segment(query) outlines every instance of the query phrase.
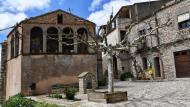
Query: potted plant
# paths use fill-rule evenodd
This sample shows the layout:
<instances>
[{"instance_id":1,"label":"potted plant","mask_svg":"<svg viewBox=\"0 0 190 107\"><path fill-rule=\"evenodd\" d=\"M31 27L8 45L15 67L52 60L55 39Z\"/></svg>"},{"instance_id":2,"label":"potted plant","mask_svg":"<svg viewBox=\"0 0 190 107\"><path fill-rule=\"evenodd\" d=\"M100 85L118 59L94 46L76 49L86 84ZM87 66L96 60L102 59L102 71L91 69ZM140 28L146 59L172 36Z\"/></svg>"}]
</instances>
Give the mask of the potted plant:
<instances>
[{"instance_id":1,"label":"potted plant","mask_svg":"<svg viewBox=\"0 0 190 107\"><path fill-rule=\"evenodd\" d=\"M132 73L130 72L126 72L122 74L121 73L120 80L123 81L127 81L125 80L132 81L133 76L134 77Z\"/></svg>"}]
</instances>

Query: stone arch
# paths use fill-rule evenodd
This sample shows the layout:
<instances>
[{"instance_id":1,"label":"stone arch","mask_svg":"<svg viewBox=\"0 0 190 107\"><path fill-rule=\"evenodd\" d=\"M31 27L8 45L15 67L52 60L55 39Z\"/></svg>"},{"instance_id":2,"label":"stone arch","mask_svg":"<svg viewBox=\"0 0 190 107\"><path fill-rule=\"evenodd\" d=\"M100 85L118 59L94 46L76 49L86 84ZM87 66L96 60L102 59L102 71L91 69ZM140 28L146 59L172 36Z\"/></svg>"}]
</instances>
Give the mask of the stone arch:
<instances>
[{"instance_id":1,"label":"stone arch","mask_svg":"<svg viewBox=\"0 0 190 107\"><path fill-rule=\"evenodd\" d=\"M47 30L47 53L58 53L59 47L59 43L58 38L59 40L58 35L58 31L56 27L49 27Z\"/></svg>"},{"instance_id":2,"label":"stone arch","mask_svg":"<svg viewBox=\"0 0 190 107\"><path fill-rule=\"evenodd\" d=\"M73 39L74 35L74 32L72 28L70 27L65 27L64 29L63 27L62 34L63 32L62 39L63 42L62 47L63 53L72 53L74 49L74 37Z\"/></svg>"},{"instance_id":3,"label":"stone arch","mask_svg":"<svg viewBox=\"0 0 190 107\"><path fill-rule=\"evenodd\" d=\"M39 53L43 51L43 30L39 27L33 27L30 32L30 52L33 53Z\"/></svg>"},{"instance_id":4,"label":"stone arch","mask_svg":"<svg viewBox=\"0 0 190 107\"><path fill-rule=\"evenodd\" d=\"M77 31L78 36L77 34L78 38L79 39L80 39L84 41L87 41L88 39L88 33L87 29L86 29L82 27L83 28L79 28ZM88 46L84 43L79 43L78 46L77 50L78 48L78 53L88 53ZM79 40L78 42L80 42Z\"/></svg>"}]
</instances>

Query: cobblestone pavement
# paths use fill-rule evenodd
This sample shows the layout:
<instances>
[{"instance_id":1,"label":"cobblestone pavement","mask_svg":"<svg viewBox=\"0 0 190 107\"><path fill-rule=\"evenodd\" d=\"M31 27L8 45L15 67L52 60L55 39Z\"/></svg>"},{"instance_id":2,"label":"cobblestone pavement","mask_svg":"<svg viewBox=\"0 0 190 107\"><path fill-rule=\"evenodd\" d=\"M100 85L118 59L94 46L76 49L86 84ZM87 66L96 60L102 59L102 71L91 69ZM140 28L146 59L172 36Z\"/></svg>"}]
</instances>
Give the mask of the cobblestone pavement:
<instances>
[{"instance_id":1,"label":"cobblestone pavement","mask_svg":"<svg viewBox=\"0 0 190 107\"><path fill-rule=\"evenodd\" d=\"M116 82L115 85L115 91L128 91L128 97L129 101L112 104L96 103L87 101L87 95L77 95L77 98L82 99L81 101L73 101L61 100L51 99L44 96L31 97L33 98L33 99L42 101L46 101L50 103L54 103L68 107L190 107L190 79L177 79L174 81L154 82Z\"/></svg>"}]
</instances>

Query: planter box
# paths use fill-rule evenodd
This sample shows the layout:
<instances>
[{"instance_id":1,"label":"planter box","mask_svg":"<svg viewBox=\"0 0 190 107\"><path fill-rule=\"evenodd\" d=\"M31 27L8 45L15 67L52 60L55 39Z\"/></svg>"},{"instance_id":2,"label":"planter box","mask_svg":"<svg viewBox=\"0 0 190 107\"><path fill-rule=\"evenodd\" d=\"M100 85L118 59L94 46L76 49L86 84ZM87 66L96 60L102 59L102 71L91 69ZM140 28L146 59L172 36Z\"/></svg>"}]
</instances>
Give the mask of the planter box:
<instances>
[{"instance_id":1,"label":"planter box","mask_svg":"<svg viewBox=\"0 0 190 107\"><path fill-rule=\"evenodd\" d=\"M111 93L105 92L91 92L93 93L88 93L88 100L90 101L97 102L110 103L114 103L122 101L127 101L128 100L127 96L127 92L115 92Z\"/></svg>"},{"instance_id":2,"label":"planter box","mask_svg":"<svg viewBox=\"0 0 190 107\"><path fill-rule=\"evenodd\" d=\"M165 82L167 80L133 80L133 82Z\"/></svg>"}]
</instances>

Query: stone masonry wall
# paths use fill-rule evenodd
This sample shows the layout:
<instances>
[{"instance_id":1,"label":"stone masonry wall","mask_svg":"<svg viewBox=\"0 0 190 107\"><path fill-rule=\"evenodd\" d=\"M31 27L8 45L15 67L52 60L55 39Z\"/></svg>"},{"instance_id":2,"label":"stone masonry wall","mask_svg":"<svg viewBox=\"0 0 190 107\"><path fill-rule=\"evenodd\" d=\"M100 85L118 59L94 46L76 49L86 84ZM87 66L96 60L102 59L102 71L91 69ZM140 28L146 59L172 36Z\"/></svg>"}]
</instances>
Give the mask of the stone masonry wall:
<instances>
[{"instance_id":1,"label":"stone masonry wall","mask_svg":"<svg viewBox=\"0 0 190 107\"><path fill-rule=\"evenodd\" d=\"M50 90L52 85L59 84L71 84L78 83L78 78L77 76L83 72L90 72L97 76L96 72L97 70L97 59L96 55L49 55L32 55L28 56L23 56L22 63L22 93L27 94L28 94L30 84L35 83L36 85L36 87L35 94L39 94L48 93Z\"/></svg>"},{"instance_id":2,"label":"stone masonry wall","mask_svg":"<svg viewBox=\"0 0 190 107\"><path fill-rule=\"evenodd\" d=\"M50 92L51 86L57 84L70 84L77 83L78 79L77 77L80 73L85 71L93 73L97 76L97 70L101 73L101 67L97 69L97 65L101 65L101 59L97 57L91 49L89 49L90 54L77 54L77 45L74 45L74 54L68 55L70 54L63 54L62 49L62 45L60 41L59 46L59 53L50 54L46 52L46 42L47 30L49 27L53 27L57 28L58 32L59 40L62 40L62 32L63 28L69 27L73 29L75 34L79 28L83 28L87 29L88 33L95 37L95 24L91 22L65 12L60 10L54 12L39 16L40 17L30 18L30 20L26 20L21 23L19 29L18 29L21 34L21 39L19 39L19 56L12 59L10 58L11 50L10 42L12 33L8 36L7 40L8 46L8 53L7 60L8 58L7 67L7 75L6 98L21 92L27 95L29 94L31 84L36 84L35 94L41 94L45 93ZM43 53L36 55L32 55L30 52L30 32L33 27L38 27L42 28L43 32ZM63 14L63 24L57 24L57 14ZM93 38L88 37L89 40ZM98 60L100 62L97 62L97 58ZM76 43L76 40L73 41Z\"/></svg>"},{"instance_id":3,"label":"stone masonry wall","mask_svg":"<svg viewBox=\"0 0 190 107\"><path fill-rule=\"evenodd\" d=\"M189 0L185 0L181 2L168 7L168 8L163 9L156 13L156 15L144 20L138 24L133 28L129 37L129 41L132 41L139 36L137 32L141 29L145 29L148 31L149 26L148 26L143 22L150 22L153 29L156 25L155 24L155 16L158 20L158 24L162 24L166 22L168 19L172 19L172 23L171 25L158 30L158 32L153 32L156 34L158 33L161 45L160 51L161 53L160 57L158 52L157 55L154 55L154 52L151 52L147 51L147 52L136 55L136 60L137 58L138 62L142 62L143 55L144 56L145 56L149 59L153 60L154 57L158 57L162 60L163 66L161 66L162 72L165 74L161 74L165 76L166 77L162 77L170 80L172 80L176 78L175 64L174 59L173 53L177 51L187 50L190 49L189 46L190 41L188 40L183 40L183 42L178 43L174 43L179 40L176 38L179 38L178 32L180 32L180 30L178 28L178 22L177 20L178 16L184 13L186 13L190 11L190 6L189 8L190 3ZM148 37L146 41L147 41L147 46L152 47L156 46L158 45L157 38L152 38ZM131 53L134 53L136 50L136 48L131 48ZM189 36L184 35L184 37L190 38L189 37ZM141 67L143 66L142 63L140 63ZM152 44L151 42L152 40Z\"/></svg>"},{"instance_id":4,"label":"stone masonry wall","mask_svg":"<svg viewBox=\"0 0 190 107\"><path fill-rule=\"evenodd\" d=\"M0 105L5 99L5 95L6 93L5 94L6 90L5 92L6 87L5 89L6 83L6 67L5 63L6 65L7 53L7 43L5 42L1 44L2 48L1 46L1 64L0 79Z\"/></svg>"}]
</instances>

